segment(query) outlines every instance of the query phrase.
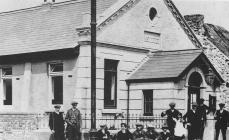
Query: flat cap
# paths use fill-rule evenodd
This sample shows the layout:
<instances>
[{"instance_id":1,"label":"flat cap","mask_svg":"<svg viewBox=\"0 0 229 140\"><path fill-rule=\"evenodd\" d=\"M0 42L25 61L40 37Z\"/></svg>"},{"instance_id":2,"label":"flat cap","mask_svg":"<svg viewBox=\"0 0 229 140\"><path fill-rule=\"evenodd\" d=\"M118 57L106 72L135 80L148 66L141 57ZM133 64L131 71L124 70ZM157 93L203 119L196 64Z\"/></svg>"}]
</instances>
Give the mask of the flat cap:
<instances>
[{"instance_id":1,"label":"flat cap","mask_svg":"<svg viewBox=\"0 0 229 140\"><path fill-rule=\"evenodd\" d=\"M78 102L74 100L71 102L71 105L76 104L78 104Z\"/></svg>"}]
</instances>

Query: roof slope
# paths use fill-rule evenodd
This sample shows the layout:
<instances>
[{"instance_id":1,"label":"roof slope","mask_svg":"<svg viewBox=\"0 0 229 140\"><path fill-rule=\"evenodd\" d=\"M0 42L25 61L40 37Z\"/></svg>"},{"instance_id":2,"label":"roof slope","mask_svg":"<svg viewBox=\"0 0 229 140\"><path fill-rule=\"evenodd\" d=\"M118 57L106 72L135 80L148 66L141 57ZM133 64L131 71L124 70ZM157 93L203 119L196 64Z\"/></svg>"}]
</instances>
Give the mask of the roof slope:
<instances>
[{"instance_id":1,"label":"roof slope","mask_svg":"<svg viewBox=\"0 0 229 140\"><path fill-rule=\"evenodd\" d=\"M205 30L205 34L212 43L221 51L227 56L229 56L229 32L225 29L222 27L211 24L206 24L205 22L204 26Z\"/></svg>"},{"instance_id":2,"label":"roof slope","mask_svg":"<svg viewBox=\"0 0 229 140\"><path fill-rule=\"evenodd\" d=\"M83 13L90 11L90 0L73 0L65 2L51 4L44 4L44 5L26 9L3 13L0 14L0 55L10 55L22 53L38 52L42 51L55 50L75 47L77 43L78 37L76 30L76 27L81 25L82 21L82 17ZM118 0L97 0L97 12L98 16Z\"/></svg>"},{"instance_id":3,"label":"roof slope","mask_svg":"<svg viewBox=\"0 0 229 140\"><path fill-rule=\"evenodd\" d=\"M198 49L199 50L190 50L170 51L162 51L153 53L150 57L148 61L143 64L128 80L147 79L151 79L170 78L175 78L179 76L202 52L202 51Z\"/></svg>"}]
</instances>

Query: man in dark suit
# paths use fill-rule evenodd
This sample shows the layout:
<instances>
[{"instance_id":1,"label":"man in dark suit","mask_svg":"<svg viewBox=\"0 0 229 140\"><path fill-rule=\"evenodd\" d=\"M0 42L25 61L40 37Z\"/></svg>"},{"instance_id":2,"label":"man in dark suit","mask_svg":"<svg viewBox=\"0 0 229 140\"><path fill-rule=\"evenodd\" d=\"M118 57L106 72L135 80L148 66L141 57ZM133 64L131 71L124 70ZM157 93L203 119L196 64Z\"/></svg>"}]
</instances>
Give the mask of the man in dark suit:
<instances>
[{"instance_id":1,"label":"man in dark suit","mask_svg":"<svg viewBox=\"0 0 229 140\"><path fill-rule=\"evenodd\" d=\"M205 106L204 101L205 101L202 97L198 102L197 111L197 115L199 120L200 120L199 124L200 122L199 131L199 135L201 140L203 139L203 135L207 120L207 115L209 112L209 108L206 104Z\"/></svg>"},{"instance_id":2,"label":"man in dark suit","mask_svg":"<svg viewBox=\"0 0 229 140\"><path fill-rule=\"evenodd\" d=\"M60 107L60 105L56 105L54 106L55 110L55 111L50 114L49 119L49 126L51 130L51 131L54 135L55 140L65 140L64 131L65 128L64 125L63 113L60 112L61 105Z\"/></svg>"},{"instance_id":3,"label":"man in dark suit","mask_svg":"<svg viewBox=\"0 0 229 140\"><path fill-rule=\"evenodd\" d=\"M187 125L188 133L188 140L193 140L199 138L199 132L198 132L200 125L200 120L198 118L196 110L197 110L197 103L193 103L192 105L192 109L187 111L187 112L183 117L183 118L185 121Z\"/></svg>"},{"instance_id":4,"label":"man in dark suit","mask_svg":"<svg viewBox=\"0 0 229 140\"><path fill-rule=\"evenodd\" d=\"M174 134L174 130L176 123L173 119L174 118L178 119L178 116L181 115L182 115L176 108L175 110L175 105L177 105L173 102L172 101L169 105L170 107L171 108L161 113L161 117L167 116L167 125L171 135L172 137Z\"/></svg>"},{"instance_id":5,"label":"man in dark suit","mask_svg":"<svg viewBox=\"0 0 229 140\"><path fill-rule=\"evenodd\" d=\"M220 129L223 137L223 140L226 140L226 135L227 125L229 118L229 112L225 110L224 109L225 104L224 103L220 103L219 105L220 109L216 111L215 115L214 116L215 121L216 119L215 127L216 131L216 135L215 140L218 140L219 134Z\"/></svg>"}]
</instances>

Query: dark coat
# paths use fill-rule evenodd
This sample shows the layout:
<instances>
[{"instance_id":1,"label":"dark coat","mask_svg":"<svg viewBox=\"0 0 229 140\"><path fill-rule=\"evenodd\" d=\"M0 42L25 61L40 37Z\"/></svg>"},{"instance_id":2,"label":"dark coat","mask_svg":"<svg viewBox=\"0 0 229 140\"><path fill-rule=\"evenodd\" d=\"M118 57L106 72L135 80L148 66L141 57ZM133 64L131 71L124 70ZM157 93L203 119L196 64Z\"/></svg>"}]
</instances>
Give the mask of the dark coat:
<instances>
[{"instance_id":1,"label":"dark coat","mask_svg":"<svg viewBox=\"0 0 229 140\"><path fill-rule=\"evenodd\" d=\"M58 131L63 131L64 133L64 123L63 114L61 113L58 114L54 112L52 112L49 117L49 126L51 130L57 131L60 132Z\"/></svg>"},{"instance_id":2,"label":"dark coat","mask_svg":"<svg viewBox=\"0 0 229 140\"><path fill-rule=\"evenodd\" d=\"M106 129L104 134L101 129L100 129L97 134L98 140L108 140L110 137L110 132L107 130ZM105 139L105 137L106 137L106 138Z\"/></svg>"},{"instance_id":3,"label":"dark coat","mask_svg":"<svg viewBox=\"0 0 229 140\"><path fill-rule=\"evenodd\" d=\"M229 120L229 112L225 110L224 109L222 113L220 113L220 110L217 110L215 114L214 120L215 119L216 120L215 127L215 129L227 129L227 124Z\"/></svg>"},{"instance_id":4,"label":"dark coat","mask_svg":"<svg viewBox=\"0 0 229 140\"><path fill-rule=\"evenodd\" d=\"M190 123L192 125L188 126L188 134L191 139L195 139L200 137L199 131L201 123L199 122L201 121L200 118L199 118L197 113L198 113L196 110L194 114L193 110L189 110L183 117L183 119L184 119L186 123Z\"/></svg>"},{"instance_id":5,"label":"dark coat","mask_svg":"<svg viewBox=\"0 0 229 140\"><path fill-rule=\"evenodd\" d=\"M172 119L174 118L178 119L178 115L182 115L178 110L174 109L173 113L171 109L167 109L169 110L166 110L166 114L164 114L162 112L161 116L164 117L166 115L167 115L167 124L169 128L175 128L175 126L176 122Z\"/></svg>"},{"instance_id":6,"label":"dark coat","mask_svg":"<svg viewBox=\"0 0 229 140\"><path fill-rule=\"evenodd\" d=\"M64 123L63 114L61 113L57 114L56 112L52 112L49 117L49 125L50 129L55 131L54 136L55 140L65 140L65 136L64 131L65 128Z\"/></svg>"},{"instance_id":7,"label":"dark coat","mask_svg":"<svg viewBox=\"0 0 229 140\"><path fill-rule=\"evenodd\" d=\"M133 139L133 135L131 134L129 130L126 130L126 133L124 133L121 131L120 130L117 134L117 140L132 140Z\"/></svg>"},{"instance_id":8,"label":"dark coat","mask_svg":"<svg viewBox=\"0 0 229 140\"><path fill-rule=\"evenodd\" d=\"M207 118L206 115L207 117L208 105L207 107L204 103L202 106L198 106L196 110L197 111L198 119L204 122L206 122Z\"/></svg>"},{"instance_id":9,"label":"dark coat","mask_svg":"<svg viewBox=\"0 0 229 140\"><path fill-rule=\"evenodd\" d=\"M151 140L151 139L154 140L160 135L154 130L147 130L146 134L146 138L150 139Z\"/></svg>"},{"instance_id":10,"label":"dark coat","mask_svg":"<svg viewBox=\"0 0 229 140\"><path fill-rule=\"evenodd\" d=\"M80 131L82 121L81 119L81 115L79 110L78 109L72 110L74 109L69 109L66 114L65 121L66 121L68 126L66 127L70 128L72 127L76 128L77 131Z\"/></svg>"},{"instance_id":11,"label":"dark coat","mask_svg":"<svg viewBox=\"0 0 229 140\"><path fill-rule=\"evenodd\" d=\"M146 132L143 130L135 130L133 133L133 138L134 140L139 139L144 139L146 136Z\"/></svg>"}]
</instances>

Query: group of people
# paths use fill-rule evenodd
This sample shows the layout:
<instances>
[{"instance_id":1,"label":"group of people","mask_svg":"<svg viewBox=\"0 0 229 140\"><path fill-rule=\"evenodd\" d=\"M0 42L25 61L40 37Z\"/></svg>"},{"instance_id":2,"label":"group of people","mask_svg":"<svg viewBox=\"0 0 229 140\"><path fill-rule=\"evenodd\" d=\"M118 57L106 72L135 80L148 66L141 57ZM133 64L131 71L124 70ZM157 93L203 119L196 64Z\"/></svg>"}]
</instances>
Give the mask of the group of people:
<instances>
[{"instance_id":1,"label":"group of people","mask_svg":"<svg viewBox=\"0 0 229 140\"><path fill-rule=\"evenodd\" d=\"M112 140L110 139L117 140L168 140L170 136L170 134L167 128L168 127L162 127L163 131L159 133L155 129L152 125L149 125L148 124L146 132L143 128L144 128L142 124L137 123L136 126L136 130L132 133L129 131L126 123L121 123L121 129L118 133L113 136L110 133L107 129L106 125L104 124L100 125L101 129L98 132L98 140Z\"/></svg>"},{"instance_id":2,"label":"group of people","mask_svg":"<svg viewBox=\"0 0 229 140\"><path fill-rule=\"evenodd\" d=\"M169 103L170 109L167 110L161 113L161 117L167 117L167 126L162 128L163 131L160 133L157 132L153 126L149 125L147 127L147 131L145 132L142 124L136 124L136 129L132 134L128 129L127 124L121 122L121 129L115 136L115 140L141 140L145 139L150 140L182 140L188 134L188 140L198 140L196 139L203 140L204 129L206 125L207 115L210 111L208 107L204 103L204 99L200 99L198 103L192 103L190 111L189 109L184 116L175 108L175 102ZM49 126L53 135L54 135L55 140L65 140L67 137L67 140L80 140L81 124L82 123L80 111L77 108L78 102L74 101L71 104L72 108L67 111L65 119L60 111L61 105L54 105L55 111L50 113L49 122ZM215 130L216 134L215 136L215 140L218 140L220 130L224 140L226 140L226 133L227 127L229 120L229 112L224 109L225 103L220 103L219 105L220 109L215 112L214 117L216 121L215 126ZM112 138L105 124L103 124L97 134L98 140L107 140ZM65 121L67 126L65 130Z\"/></svg>"},{"instance_id":3,"label":"group of people","mask_svg":"<svg viewBox=\"0 0 229 140\"><path fill-rule=\"evenodd\" d=\"M173 103L173 102L169 104L170 108L164 112L160 113L162 117L167 116L167 125L171 135L171 138L177 140L181 140L185 137L186 133L185 131L187 128L188 134L188 140L203 140L203 135L207 120L207 115L210 111L208 107L204 103L204 99L200 99L198 103L192 103L192 108L186 112L186 113L182 118L182 114L176 109L175 108L175 103ZM214 115L214 119L216 120L215 127L216 136L215 134L215 140L218 140L220 129L221 131L223 136L223 140L226 140L226 133L227 127L229 120L229 112L225 110L224 109L225 104L224 103L220 103L219 105L220 109L216 111Z\"/></svg>"},{"instance_id":4,"label":"group of people","mask_svg":"<svg viewBox=\"0 0 229 140\"><path fill-rule=\"evenodd\" d=\"M53 135L55 140L65 140L67 137L67 140L80 140L81 133L80 135L81 123L82 123L80 111L77 108L77 106L78 102L74 101L71 103L72 107L72 108L67 111L65 118L64 118L62 113L60 111L61 106L59 105L54 105L55 111L50 114L49 119L49 126ZM67 124L66 130L65 127L65 121Z\"/></svg>"}]
</instances>

